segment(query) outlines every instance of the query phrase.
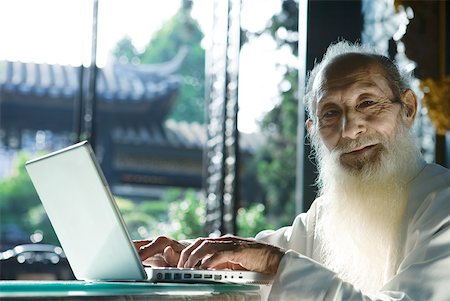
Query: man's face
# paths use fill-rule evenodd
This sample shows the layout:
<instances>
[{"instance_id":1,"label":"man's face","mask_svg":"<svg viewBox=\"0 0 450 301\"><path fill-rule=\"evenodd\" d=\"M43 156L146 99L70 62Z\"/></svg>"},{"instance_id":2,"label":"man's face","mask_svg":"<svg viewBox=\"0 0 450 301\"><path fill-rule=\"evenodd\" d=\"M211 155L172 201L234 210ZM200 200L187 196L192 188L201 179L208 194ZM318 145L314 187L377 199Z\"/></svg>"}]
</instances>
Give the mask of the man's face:
<instances>
[{"instance_id":1,"label":"man's face","mask_svg":"<svg viewBox=\"0 0 450 301\"><path fill-rule=\"evenodd\" d=\"M315 98L311 112L313 118L308 120L307 124L316 153L319 171L318 179L319 193L325 203L318 228L324 262L327 267L336 272L345 280L366 292L377 291L397 269L397 251L401 250L398 238L399 231L407 201L407 192L404 188L406 184L419 169L420 150L416 146L413 135L409 130L414 120L417 104L415 96L411 90L407 90L400 94L393 92L383 70L374 61L373 57L359 54L349 54L336 58L316 75L311 92Z\"/></svg>"},{"instance_id":2,"label":"man's face","mask_svg":"<svg viewBox=\"0 0 450 301\"><path fill-rule=\"evenodd\" d=\"M401 110L400 100L396 99L381 68L373 63L362 62L351 58L344 58L328 65L316 77L313 88L318 91L315 106L316 122L315 127L322 142L329 151L338 152L340 162L347 170L360 171L368 162L373 163L378 161L382 152L385 151L385 144L395 136L396 128Z\"/></svg>"}]
</instances>

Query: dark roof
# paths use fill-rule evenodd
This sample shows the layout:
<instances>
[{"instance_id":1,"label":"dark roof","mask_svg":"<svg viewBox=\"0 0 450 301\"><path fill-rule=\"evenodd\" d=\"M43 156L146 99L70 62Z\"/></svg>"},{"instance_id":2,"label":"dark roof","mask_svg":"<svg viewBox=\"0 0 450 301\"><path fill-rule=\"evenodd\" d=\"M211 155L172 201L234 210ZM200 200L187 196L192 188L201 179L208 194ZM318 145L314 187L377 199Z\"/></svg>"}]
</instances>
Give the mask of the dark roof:
<instances>
[{"instance_id":1,"label":"dark roof","mask_svg":"<svg viewBox=\"0 0 450 301\"><path fill-rule=\"evenodd\" d=\"M119 126L112 129L111 134L111 139L115 145L119 145L156 146L166 147L169 146L181 149L195 149L202 150L207 140L205 125L197 123L189 123L181 121L167 120L161 126L155 125L151 126L129 127L123 127ZM252 153L264 143L262 134L253 133L255 134L240 133L240 137L239 142L241 150L245 152Z\"/></svg>"},{"instance_id":2,"label":"dark roof","mask_svg":"<svg viewBox=\"0 0 450 301\"><path fill-rule=\"evenodd\" d=\"M112 63L102 68L97 69L96 95L99 118L105 119L123 123L161 123L171 110L177 98L181 85L181 77L176 74L187 53L187 48L181 48L177 55L169 61L160 64L140 65ZM86 90L88 74L80 71L85 67L79 66L68 66L4 61L0 61L0 89L4 111L1 117L8 119L14 118L14 112L25 106L34 112L34 119L48 121L50 116L59 116L65 120L69 120L73 114L74 101L80 99L82 90L80 83L82 79ZM33 121L22 121L23 126L30 126Z\"/></svg>"},{"instance_id":3,"label":"dark roof","mask_svg":"<svg viewBox=\"0 0 450 301\"><path fill-rule=\"evenodd\" d=\"M164 121L176 98L181 85L180 77L175 74L187 54L187 48L181 48L177 55L170 61L158 64L146 65L120 64L114 63L97 70L97 98L99 102L98 111L103 126L112 129L109 134L113 142L119 145L160 146L165 147L170 146L178 148L201 150L206 142L206 130L204 125L170 120ZM60 130L72 130L73 104L80 91L80 71L82 67L4 61L0 61L0 89L3 109L0 114L5 123L18 128ZM251 153L263 143L259 134L241 134L240 147L243 151ZM33 112L32 118L21 118L24 107Z\"/></svg>"},{"instance_id":4,"label":"dark roof","mask_svg":"<svg viewBox=\"0 0 450 301\"><path fill-rule=\"evenodd\" d=\"M62 98L69 98L71 99L79 93L80 84L80 73L81 67L4 61L0 64L0 85L3 91L11 94L34 95L41 97ZM100 101L111 102L150 102L169 94L179 89L180 85L180 80L177 75L152 72L147 72L140 66L113 64L103 68L99 68L97 72L97 96Z\"/></svg>"},{"instance_id":5,"label":"dark roof","mask_svg":"<svg viewBox=\"0 0 450 301\"><path fill-rule=\"evenodd\" d=\"M180 84L180 78L175 73L180 67L186 56L188 51L186 47L182 47L174 58L169 61L157 64L140 65L112 63L97 70L97 95L100 100L110 102L150 102L179 90ZM0 61L0 86L3 91L13 94L33 95L56 98L72 98L77 94L80 88L80 76L81 66L66 66L58 65L29 63L6 61Z\"/></svg>"}]
</instances>

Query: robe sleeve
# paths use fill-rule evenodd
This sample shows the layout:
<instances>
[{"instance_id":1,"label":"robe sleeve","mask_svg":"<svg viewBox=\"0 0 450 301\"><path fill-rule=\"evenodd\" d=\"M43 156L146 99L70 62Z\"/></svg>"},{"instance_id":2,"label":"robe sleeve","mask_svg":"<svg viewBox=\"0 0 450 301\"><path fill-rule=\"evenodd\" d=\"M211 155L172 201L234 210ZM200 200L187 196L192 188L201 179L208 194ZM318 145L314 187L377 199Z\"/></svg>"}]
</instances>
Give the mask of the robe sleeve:
<instances>
[{"instance_id":1,"label":"robe sleeve","mask_svg":"<svg viewBox=\"0 0 450 301\"><path fill-rule=\"evenodd\" d=\"M275 231L271 230L266 230L261 232L256 235L256 239L286 249L290 249L307 256L313 257L315 243L314 245L315 237L315 227L318 215L317 211L319 207L320 199L317 199L311 206L308 212L299 214L295 219L291 226L281 228Z\"/></svg>"}]
</instances>

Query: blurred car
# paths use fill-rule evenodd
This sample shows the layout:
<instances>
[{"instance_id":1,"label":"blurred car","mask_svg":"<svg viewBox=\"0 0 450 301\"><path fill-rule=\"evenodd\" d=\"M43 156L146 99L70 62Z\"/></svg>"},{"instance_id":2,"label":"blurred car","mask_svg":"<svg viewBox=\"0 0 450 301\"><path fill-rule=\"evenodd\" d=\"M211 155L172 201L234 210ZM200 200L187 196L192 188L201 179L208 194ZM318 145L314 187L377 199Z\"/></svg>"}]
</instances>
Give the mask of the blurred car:
<instances>
[{"instance_id":1,"label":"blurred car","mask_svg":"<svg viewBox=\"0 0 450 301\"><path fill-rule=\"evenodd\" d=\"M36 244L23 244L2 252L0 252L0 280L70 280L75 278L65 255L61 247L52 245L35 243Z\"/></svg>"}]
</instances>

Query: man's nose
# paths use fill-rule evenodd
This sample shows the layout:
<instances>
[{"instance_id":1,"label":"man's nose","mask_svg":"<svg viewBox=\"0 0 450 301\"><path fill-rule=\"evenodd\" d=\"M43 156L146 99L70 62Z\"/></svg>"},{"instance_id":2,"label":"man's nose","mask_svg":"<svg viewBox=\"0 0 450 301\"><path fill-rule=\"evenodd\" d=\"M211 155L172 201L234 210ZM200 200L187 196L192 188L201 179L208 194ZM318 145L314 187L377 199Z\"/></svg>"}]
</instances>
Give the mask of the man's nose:
<instances>
[{"instance_id":1,"label":"man's nose","mask_svg":"<svg viewBox=\"0 0 450 301\"><path fill-rule=\"evenodd\" d=\"M366 127L364 118L361 117L359 112L349 112L344 115L342 122L342 137L344 138L355 139L360 135L366 132Z\"/></svg>"}]
</instances>

